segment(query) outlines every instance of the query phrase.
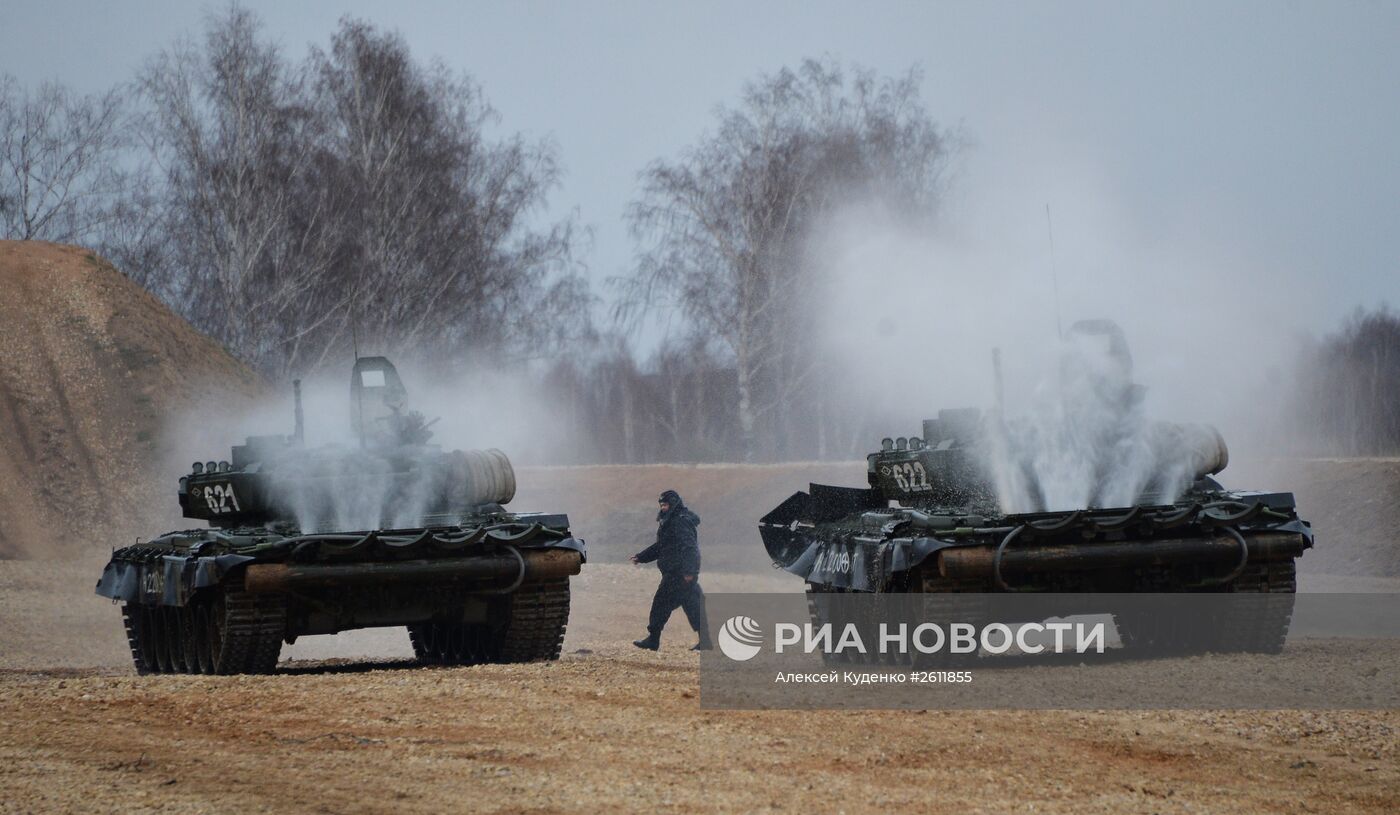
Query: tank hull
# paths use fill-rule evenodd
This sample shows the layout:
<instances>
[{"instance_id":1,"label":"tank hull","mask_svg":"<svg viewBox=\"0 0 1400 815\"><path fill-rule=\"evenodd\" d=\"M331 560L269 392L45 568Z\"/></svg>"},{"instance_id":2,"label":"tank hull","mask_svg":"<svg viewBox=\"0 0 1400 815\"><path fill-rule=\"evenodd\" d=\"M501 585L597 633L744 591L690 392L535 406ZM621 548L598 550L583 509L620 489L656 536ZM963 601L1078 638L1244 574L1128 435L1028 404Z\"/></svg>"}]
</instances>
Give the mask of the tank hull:
<instances>
[{"instance_id":1,"label":"tank hull","mask_svg":"<svg viewBox=\"0 0 1400 815\"><path fill-rule=\"evenodd\" d=\"M584 544L569 534L567 518L561 515L502 515L469 525L338 534L283 536L266 529L204 530L174 533L115 552L96 588L98 594L120 602L135 666L140 673L263 673L274 669L282 645L305 635L332 634L359 628L405 626L419 659L436 665L557 659L568 617L570 577L578 573L584 560Z\"/></svg>"},{"instance_id":2,"label":"tank hull","mask_svg":"<svg viewBox=\"0 0 1400 815\"><path fill-rule=\"evenodd\" d=\"M1092 594L1220 592L1269 595L1264 601L1239 604L1242 618L1222 621L1215 637L1204 639L1184 625L1127 611L1114 616L1124 646L1166 655L1189 640L1192 650L1275 652L1282 648L1291 618L1297 559L1314 543L1310 527L1297 517L1291 493L1195 492L1177 504L1020 515L977 515L958 509L891 507L879 491L814 485L810 492L797 493L764 517L759 528L773 564L806 580L815 625L833 621L824 596L889 592L931 595L926 611L935 617L973 621L988 618L998 592L1034 592L1084 595L1092 608Z\"/></svg>"}]
</instances>

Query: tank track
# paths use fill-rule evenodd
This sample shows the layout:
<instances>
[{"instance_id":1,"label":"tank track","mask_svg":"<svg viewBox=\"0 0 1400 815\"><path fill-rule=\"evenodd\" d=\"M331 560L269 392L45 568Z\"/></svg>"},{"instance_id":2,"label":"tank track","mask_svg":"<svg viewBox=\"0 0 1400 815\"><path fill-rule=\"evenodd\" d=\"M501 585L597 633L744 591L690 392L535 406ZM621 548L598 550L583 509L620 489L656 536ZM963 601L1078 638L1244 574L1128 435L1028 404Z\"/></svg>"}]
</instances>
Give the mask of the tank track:
<instances>
[{"instance_id":1,"label":"tank track","mask_svg":"<svg viewBox=\"0 0 1400 815\"><path fill-rule=\"evenodd\" d=\"M1281 653L1290 625L1296 591L1296 562L1291 559L1250 564L1231 584L1230 592L1267 595L1243 604L1240 617L1221 627L1218 650L1222 652L1240 652L1274 654Z\"/></svg>"},{"instance_id":2,"label":"tank track","mask_svg":"<svg viewBox=\"0 0 1400 815\"><path fill-rule=\"evenodd\" d=\"M191 601L183 607L124 604L122 608L123 620L134 665L139 674L165 673L218 674L269 673L275 669L285 630L285 600L277 595L255 595L242 591L240 582Z\"/></svg>"},{"instance_id":3,"label":"tank track","mask_svg":"<svg viewBox=\"0 0 1400 815\"><path fill-rule=\"evenodd\" d=\"M1296 562L1292 559L1285 560L1249 563L1231 583L1215 590L1224 593L1267 595L1237 603L1229 620L1197 619L1186 620L1146 614L1114 615L1125 648L1150 649L1157 655L1168 656L1211 651L1223 653L1280 653L1290 625L1296 587ZM1170 591L1175 587L1166 585L1153 590ZM1212 636L1202 638L1202 630L1211 630Z\"/></svg>"},{"instance_id":4,"label":"tank track","mask_svg":"<svg viewBox=\"0 0 1400 815\"><path fill-rule=\"evenodd\" d=\"M214 672L221 674L250 673L257 674L272 673L277 663L285 631L286 614L285 597L274 594L253 594L243 591L241 581L226 588L222 598L222 630L218 650L212 648Z\"/></svg>"},{"instance_id":5,"label":"tank track","mask_svg":"<svg viewBox=\"0 0 1400 815\"><path fill-rule=\"evenodd\" d=\"M1250 563L1230 584L1215 591L1266 596L1241 601L1236 616L1227 621L1184 620L1156 615L1120 613L1114 616L1124 647L1164 656L1203 652L1276 654L1282 650L1291 621L1296 589L1296 561L1285 560ZM981 580L959 580L943 577L932 570L922 570L909 575L907 585L891 585L889 590L921 593L922 619L977 623L990 614L988 594L994 589ZM933 654L883 655L886 662L920 667L959 668L975 663L977 654L949 654L946 650ZM820 595L844 593L844 589L808 582L807 597L809 615L815 627L829 622L818 602ZM882 656L848 652L822 655L826 664L876 664ZM1166 592L1181 590L1166 577L1161 583L1141 586L1144 590ZM874 633L867 636L864 621L855 620L866 642L873 642ZM1214 639L1203 640L1200 632L1207 627L1215 630Z\"/></svg>"},{"instance_id":6,"label":"tank track","mask_svg":"<svg viewBox=\"0 0 1400 815\"><path fill-rule=\"evenodd\" d=\"M501 662L527 662L556 660L560 655L569 614L570 602L569 581L565 579L523 586L511 596L512 605L510 618L505 631Z\"/></svg>"},{"instance_id":7,"label":"tank track","mask_svg":"<svg viewBox=\"0 0 1400 815\"><path fill-rule=\"evenodd\" d=\"M408 626L410 641L418 660L428 664L451 665L468 665L488 663L518 663L555 660L559 657L568 619L570 603L569 583L566 579L522 585L516 592L501 598L500 618L503 624L430 622Z\"/></svg>"},{"instance_id":8,"label":"tank track","mask_svg":"<svg viewBox=\"0 0 1400 815\"><path fill-rule=\"evenodd\" d=\"M983 580L950 578L939 575L935 569L922 569L914 579L922 595L922 619L947 622L962 622L978 625L991 614L989 593L993 590L991 585ZM977 653L961 654L949 653L946 647L933 654L914 653L913 663L922 668L964 668L974 663L978 657Z\"/></svg>"},{"instance_id":9,"label":"tank track","mask_svg":"<svg viewBox=\"0 0 1400 815\"><path fill-rule=\"evenodd\" d=\"M124 627L134 666L138 674L143 675L160 672L159 666L154 663L153 655L147 651L144 633L144 617L147 612L145 608L124 602L121 609Z\"/></svg>"},{"instance_id":10,"label":"tank track","mask_svg":"<svg viewBox=\"0 0 1400 815\"><path fill-rule=\"evenodd\" d=\"M408 626L409 638L417 659L424 664L439 665L471 665L497 661L496 638L489 624L454 624L431 622Z\"/></svg>"}]
</instances>

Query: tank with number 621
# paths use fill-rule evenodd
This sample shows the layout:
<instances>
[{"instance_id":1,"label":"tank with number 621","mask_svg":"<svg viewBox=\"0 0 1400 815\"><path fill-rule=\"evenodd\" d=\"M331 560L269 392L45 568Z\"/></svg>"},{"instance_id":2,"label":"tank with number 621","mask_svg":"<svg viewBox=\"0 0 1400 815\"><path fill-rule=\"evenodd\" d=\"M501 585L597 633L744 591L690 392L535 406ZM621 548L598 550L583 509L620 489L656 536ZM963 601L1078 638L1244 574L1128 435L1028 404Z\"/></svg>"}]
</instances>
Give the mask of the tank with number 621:
<instances>
[{"instance_id":1,"label":"tank with number 621","mask_svg":"<svg viewBox=\"0 0 1400 815\"><path fill-rule=\"evenodd\" d=\"M138 672L261 673L275 669L282 644L301 637L371 627L406 626L414 652L426 664L549 661L559 656L569 611L569 581L585 560L584 541L572 537L566 515L506 511L517 489L512 464L500 450L445 450L429 443L432 422L406 407L406 390L393 364L383 357L361 357L354 363L350 393L351 417L358 445L305 446L298 384L295 432L290 436L254 436L232 449L229 460L197 462L179 479L178 498L185 517L208 522L209 528L173 532L115 551L96 586L97 593L120 603L133 660Z\"/></svg>"}]
</instances>

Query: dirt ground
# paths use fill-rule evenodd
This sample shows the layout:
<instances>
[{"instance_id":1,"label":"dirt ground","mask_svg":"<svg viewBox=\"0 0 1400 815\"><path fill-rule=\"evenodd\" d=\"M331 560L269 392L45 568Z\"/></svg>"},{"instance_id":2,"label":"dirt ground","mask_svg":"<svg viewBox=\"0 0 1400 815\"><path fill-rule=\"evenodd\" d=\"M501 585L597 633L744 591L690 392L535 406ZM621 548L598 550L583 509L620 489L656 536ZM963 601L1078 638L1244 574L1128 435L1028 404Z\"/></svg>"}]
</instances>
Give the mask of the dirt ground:
<instances>
[{"instance_id":1,"label":"dirt ground","mask_svg":"<svg viewBox=\"0 0 1400 815\"><path fill-rule=\"evenodd\" d=\"M706 711L700 708L697 661L678 615L660 654L642 653L627 642L638 635L656 573L621 565L591 564L575 582L573 615L560 663L425 669L412 666L402 628L305 639L284 650L281 671L266 677L136 677L125 664L116 609L96 598L35 608L59 584L93 578L92 564L48 565L0 562L0 601L7 628L29 631L24 642L5 634L0 647L0 812L506 812L701 811L1160 812L1394 812L1400 809L1400 711L899 712ZM708 591L799 590L780 574L719 574L705 576ZM1316 583L1333 589L1355 585L1341 578Z\"/></svg>"},{"instance_id":2,"label":"dirt ground","mask_svg":"<svg viewBox=\"0 0 1400 815\"><path fill-rule=\"evenodd\" d=\"M707 591L801 591L800 582L767 566L749 523L808 479L844 483L860 477L858 465L796 465L761 467L535 468L523 474L518 509L568 510L594 556L574 585L573 612L562 661L550 664L417 669L402 628L305 638L284 649L280 672L266 677L133 676L115 606L91 594L106 551L39 560L0 560L0 812L383 812L818 811L1274 813L1400 812L1400 711L737 712L701 710L696 658L678 617L660 655L638 652L628 642L639 635L656 572L619 564L646 537L653 486L664 481L687 493L703 515ZM1320 544L1301 561L1302 591L1395 591L1392 493L1400 482L1400 463L1371 461L1256 464L1257 474L1288 473L1316 524Z\"/></svg>"}]
</instances>

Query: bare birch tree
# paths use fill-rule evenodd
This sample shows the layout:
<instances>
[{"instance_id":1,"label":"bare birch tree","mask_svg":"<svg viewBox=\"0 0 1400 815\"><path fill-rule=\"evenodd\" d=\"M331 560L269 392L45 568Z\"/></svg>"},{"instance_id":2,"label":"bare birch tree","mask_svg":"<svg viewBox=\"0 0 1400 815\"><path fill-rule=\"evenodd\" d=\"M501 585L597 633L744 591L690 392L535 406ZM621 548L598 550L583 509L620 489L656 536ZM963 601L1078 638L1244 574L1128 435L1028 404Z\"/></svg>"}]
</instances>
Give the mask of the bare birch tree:
<instances>
[{"instance_id":1,"label":"bare birch tree","mask_svg":"<svg viewBox=\"0 0 1400 815\"><path fill-rule=\"evenodd\" d=\"M756 455L758 425L766 421L769 437L787 430L786 414L811 382L820 360L812 351L813 305L820 297L820 281L808 255L809 239L836 207L854 200L878 200L903 213L933 213L950 150L948 140L919 104L919 74L884 81L863 70L847 73L834 64L807 60L797 71L785 69L747 85L739 107L720 110L718 127L674 161L658 160L642 173L642 193L629 210L630 227L642 246L635 273L625 282L618 312L626 320L658 307L678 307L696 330L719 339L733 357L738 417L746 458ZM768 444L770 455L786 444Z\"/></svg>"},{"instance_id":2,"label":"bare birch tree","mask_svg":"<svg viewBox=\"0 0 1400 815\"><path fill-rule=\"evenodd\" d=\"M572 275L573 224L569 220L537 232L526 223L558 181L559 170L551 148L515 136L492 142L484 131L497 118L478 85L438 64L423 66L414 61L402 37L347 18L334 36L329 51L313 53L316 113L326 127L326 149L338 159L335 189L345 220L347 271L344 282L362 329L394 353L433 344L438 355L493 354L507 348L538 345L563 325L576 326L589 301L580 279Z\"/></svg>"},{"instance_id":3,"label":"bare birch tree","mask_svg":"<svg viewBox=\"0 0 1400 815\"><path fill-rule=\"evenodd\" d=\"M577 236L572 218L540 228L536 215L559 176L551 147L515 137L491 140L483 132L495 115L471 80L415 61L401 38L356 20L343 19L326 52L314 49L303 63L292 62L263 36L256 16L236 6L210 18L200 44L180 43L153 59L140 78L150 152L158 171L154 194L126 196L105 247L141 281L237 354L278 379L344 361L356 336L368 351L455 361L466 355L527 357L561 338L588 334L591 298L572 255Z\"/></svg>"},{"instance_id":4,"label":"bare birch tree","mask_svg":"<svg viewBox=\"0 0 1400 815\"><path fill-rule=\"evenodd\" d=\"M56 83L44 82L32 93L22 89L13 77L0 74L0 233L10 239L73 242L85 240L104 227L125 187L125 176L116 163L127 144L128 132L122 114L125 94L117 88L101 94L79 95Z\"/></svg>"},{"instance_id":5,"label":"bare birch tree","mask_svg":"<svg viewBox=\"0 0 1400 815\"><path fill-rule=\"evenodd\" d=\"M318 147L316 124L303 102L304 75L273 46L261 38L259 21L246 9L233 7L208 22L202 44L182 43L157 55L142 74L139 85L151 111L147 130L161 174L163 201L151 205L172 256L165 292L186 316L241 357L276 375L283 374L298 339L317 324L307 305L323 306L334 255L334 236L326 227L330 219L325 196L315 194Z\"/></svg>"}]
</instances>

